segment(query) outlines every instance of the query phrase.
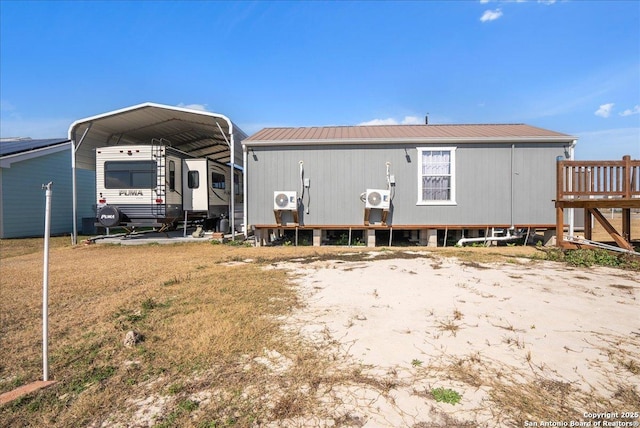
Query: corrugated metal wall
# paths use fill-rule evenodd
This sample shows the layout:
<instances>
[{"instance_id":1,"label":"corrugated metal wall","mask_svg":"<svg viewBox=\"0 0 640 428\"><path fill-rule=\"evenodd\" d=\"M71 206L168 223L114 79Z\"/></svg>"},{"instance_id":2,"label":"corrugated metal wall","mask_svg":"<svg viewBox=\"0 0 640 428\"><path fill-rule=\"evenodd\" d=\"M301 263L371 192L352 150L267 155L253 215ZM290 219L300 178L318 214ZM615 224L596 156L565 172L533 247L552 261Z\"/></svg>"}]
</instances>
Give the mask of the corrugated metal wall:
<instances>
[{"instance_id":1,"label":"corrugated metal wall","mask_svg":"<svg viewBox=\"0 0 640 428\"><path fill-rule=\"evenodd\" d=\"M10 167L0 169L2 190L1 195L2 200L0 217L2 238L11 238L43 236L44 229L45 192L41 185L53 181L52 194L51 234L63 234L72 232L72 175L70 150L66 150L14 163ZM82 217L95 217L93 208L95 189L95 171L77 170L78 196L78 224L82 225Z\"/></svg>"},{"instance_id":2,"label":"corrugated metal wall","mask_svg":"<svg viewBox=\"0 0 640 428\"><path fill-rule=\"evenodd\" d=\"M247 156L248 204L249 224L274 224L273 191L297 190L300 194L302 186L299 174L299 160L304 162L304 177L309 179L311 186L304 198L304 214L300 222L307 225L363 225L364 206L359 196L368 188L386 188L386 161L391 163L390 171L397 179L390 222L395 225L463 225L510 224L512 220L516 224L552 224L556 221L553 200L555 196L555 157L564 155L564 144L516 144L513 153L513 205L511 199L512 147L510 143L495 144L426 144L410 145L306 146L252 147ZM416 147L456 147L456 206L417 205L418 191L418 152Z\"/></svg>"}]
</instances>

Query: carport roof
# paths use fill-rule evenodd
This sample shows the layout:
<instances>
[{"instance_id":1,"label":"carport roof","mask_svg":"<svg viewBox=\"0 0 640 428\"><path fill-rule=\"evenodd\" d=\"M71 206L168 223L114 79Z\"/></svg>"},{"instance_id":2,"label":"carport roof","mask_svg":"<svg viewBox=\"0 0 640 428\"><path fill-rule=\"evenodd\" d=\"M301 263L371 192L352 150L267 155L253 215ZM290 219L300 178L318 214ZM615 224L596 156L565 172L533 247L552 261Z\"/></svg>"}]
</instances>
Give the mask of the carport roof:
<instances>
[{"instance_id":1,"label":"carport roof","mask_svg":"<svg viewBox=\"0 0 640 428\"><path fill-rule=\"evenodd\" d=\"M76 152L76 167L84 169L95 169L95 148L113 145L137 144L150 145L154 141L177 149L197 157L207 157L215 161L227 164L231 162L230 149L227 143L235 142L234 164L242 164L242 151L239 143L247 136L229 118L220 114L152 103L140 104L75 121L69 128L69 139L73 141Z\"/></svg>"}]
</instances>

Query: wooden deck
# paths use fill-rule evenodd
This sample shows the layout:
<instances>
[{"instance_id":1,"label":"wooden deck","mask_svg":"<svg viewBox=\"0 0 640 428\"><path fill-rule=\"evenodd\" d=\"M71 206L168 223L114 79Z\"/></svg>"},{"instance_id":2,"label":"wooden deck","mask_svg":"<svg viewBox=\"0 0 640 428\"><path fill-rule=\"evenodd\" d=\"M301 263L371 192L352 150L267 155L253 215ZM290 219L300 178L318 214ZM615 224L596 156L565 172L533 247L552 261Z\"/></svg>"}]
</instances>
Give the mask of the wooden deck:
<instances>
[{"instance_id":1,"label":"wooden deck","mask_svg":"<svg viewBox=\"0 0 640 428\"><path fill-rule=\"evenodd\" d=\"M564 208L579 208L584 210L585 237L588 241L593 239L592 227L593 219L597 221L619 247L633 251L631 228L631 210L640 210L640 160L631 160L630 156L624 156L622 161L576 161L558 160L557 165L557 191L555 203L556 211L556 233L557 245L564 248L575 248L576 244L568 242L564 239ZM620 230L613 226L601 212L600 209L620 209L622 214Z\"/></svg>"}]
</instances>

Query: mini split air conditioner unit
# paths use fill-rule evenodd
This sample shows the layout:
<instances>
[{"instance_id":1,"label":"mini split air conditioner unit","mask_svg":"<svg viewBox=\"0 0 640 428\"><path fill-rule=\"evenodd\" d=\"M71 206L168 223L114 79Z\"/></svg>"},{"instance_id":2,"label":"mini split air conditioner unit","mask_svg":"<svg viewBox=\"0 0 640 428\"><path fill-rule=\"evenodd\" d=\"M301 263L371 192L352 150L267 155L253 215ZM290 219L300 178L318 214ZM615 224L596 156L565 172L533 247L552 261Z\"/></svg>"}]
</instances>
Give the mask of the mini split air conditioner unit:
<instances>
[{"instance_id":1,"label":"mini split air conditioner unit","mask_svg":"<svg viewBox=\"0 0 640 428\"><path fill-rule=\"evenodd\" d=\"M374 189L366 189L365 208L390 209L390 190Z\"/></svg>"},{"instance_id":2,"label":"mini split air conditioner unit","mask_svg":"<svg viewBox=\"0 0 640 428\"><path fill-rule=\"evenodd\" d=\"M297 210L297 191L274 191L274 210Z\"/></svg>"}]
</instances>

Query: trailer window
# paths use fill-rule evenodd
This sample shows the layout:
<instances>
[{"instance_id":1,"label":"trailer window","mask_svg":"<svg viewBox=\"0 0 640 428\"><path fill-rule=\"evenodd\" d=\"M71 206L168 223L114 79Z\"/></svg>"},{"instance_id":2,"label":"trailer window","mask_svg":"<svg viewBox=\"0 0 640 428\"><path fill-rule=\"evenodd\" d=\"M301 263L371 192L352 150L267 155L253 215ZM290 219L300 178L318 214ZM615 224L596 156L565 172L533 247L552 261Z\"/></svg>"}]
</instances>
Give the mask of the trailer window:
<instances>
[{"instance_id":1,"label":"trailer window","mask_svg":"<svg viewBox=\"0 0 640 428\"><path fill-rule=\"evenodd\" d=\"M169 187L170 191L175 191L175 162L172 160L170 160L169 165Z\"/></svg>"},{"instance_id":2,"label":"trailer window","mask_svg":"<svg viewBox=\"0 0 640 428\"><path fill-rule=\"evenodd\" d=\"M189 171L187 175L188 181L188 187L191 189L199 188L199 172L197 171Z\"/></svg>"},{"instance_id":3,"label":"trailer window","mask_svg":"<svg viewBox=\"0 0 640 428\"><path fill-rule=\"evenodd\" d=\"M425 148L418 147L418 205L456 205L455 192L456 189L455 184L455 147L431 148Z\"/></svg>"},{"instance_id":4,"label":"trailer window","mask_svg":"<svg viewBox=\"0 0 640 428\"><path fill-rule=\"evenodd\" d=\"M217 172L212 172L211 179L211 185L213 189L220 189L224 190L226 187L224 174L216 173Z\"/></svg>"},{"instance_id":5,"label":"trailer window","mask_svg":"<svg viewBox=\"0 0 640 428\"><path fill-rule=\"evenodd\" d=\"M105 183L105 188L110 189L129 189L156 188L156 161L109 161L104 164L105 171L104 176Z\"/></svg>"}]
</instances>

